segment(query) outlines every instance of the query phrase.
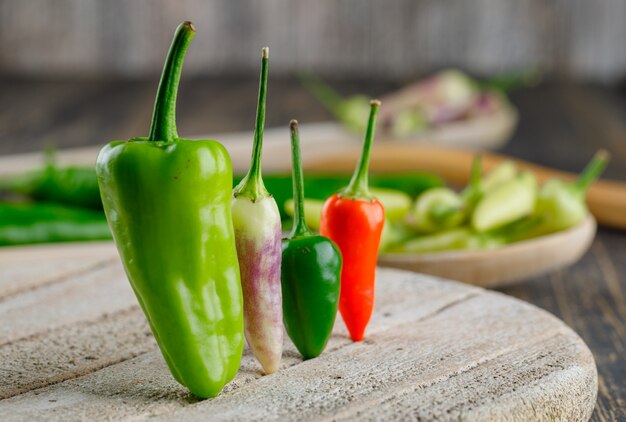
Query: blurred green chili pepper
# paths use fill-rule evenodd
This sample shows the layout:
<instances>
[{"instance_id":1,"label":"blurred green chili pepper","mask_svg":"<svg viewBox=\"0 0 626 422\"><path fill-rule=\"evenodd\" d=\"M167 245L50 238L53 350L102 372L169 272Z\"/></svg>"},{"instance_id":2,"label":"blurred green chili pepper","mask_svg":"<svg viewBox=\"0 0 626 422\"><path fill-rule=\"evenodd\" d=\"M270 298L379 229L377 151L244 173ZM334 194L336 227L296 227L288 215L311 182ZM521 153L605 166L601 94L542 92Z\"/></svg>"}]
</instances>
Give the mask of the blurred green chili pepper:
<instances>
[{"instance_id":1,"label":"blurred green chili pepper","mask_svg":"<svg viewBox=\"0 0 626 422\"><path fill-rule=\"evenodd\" d=\"M369 175L370 186L374 188L383 198L387 189L402 192L410 197L414 197L430 188L442 186L443 182L441 178L431 173L414 171L414 172L382 173ZM304 187L307 193L307 199L324 200L346 186L350 181L352 176L347 174L314 174L308 175L304 182ZM290 214L285 210L285 203L293 199L291 175L285 174L270 174L263 177L264 183L267 189L274 196L283 219L290 218ZM243 176L236 176L234 180L236 185L241 182ZM398 204L402 201L398 198Z\"/></svg>"},{"instance_id":2,"label":"blurred green chili pepper","mask_svg":"<svg viewBox=\"0 0 626 422\"><path fill-rule=\"evenodd\" d=\"M47 153L45 168L21 175L0 180L0 191L25 195L36 200L53 202L97 210L102 210L102 205L95 168L73 166L65 167L59 167L55 165L52 153Z\"/></svg>"},{"instance_id":3,"label":"blurred green chili pepper","mask_svg":"<svg viewBox=\"0 0 626 422\"><path fill-rule=\"evenodd\" d=\"M607 165L609 158L608 151L602 150L597 152L591 161L586 167L575 182L570 182L554 179L547 181L542 187L539 192L535 214L541 221L541 225L536 230L543 234L563 230L574 226L581 222L588 213L585 201L586 192L590 185L597 180Z\"/></svg>"},{"instance_id":4,"label":"blurred green chili pepper","mask_svg":"<svg viewBox=\"0 0 626 422\"><path fill-rule=\"evenodd\" d=\"M467 227L458 227L455 228L412 238L389 248L388 252L393 253L427 253L457 250L470 250L492 248L499 246L505 243L501 238L487 234L476 233Z\"/></svg>"},{"instance_id":5,"label":"blurred green chili pepper","mask_svg":"<svg viewBox=\"0 0 626 422\"><path fill-rule=\"evenodd\" d=\"M498 185L491 191L486 194L478 203L472 215L471 224L474 229L479 232L484 232L504 226L523 217L530 215L534 211L537 194L537 182L533 174L528 172L522 172L513 179Z\"/></svg>"},{"instance_id":6,"label":"blurred green chili pepper","mask_svg":"<svg viewBox=\"0 0 626 422\"><path fill-rule=\"evenodd\" d=\"M92 240L111 239L111 234L103 212L74 207L70 207L52 203L0 203L0 246L26 244Z\"/></svg>"},{"instance_id":7,"label":"blurred green chili pepper","mask_svg":"<svg viewBox=\"0 0 626 422\"><path fill-rule=\"evenodd\" d=\"M439 187L428 190L418 197L411 215L413 224L416 230L423 232L433 232L451 228L457 226L462 223L465 215L463 211L464 205L462 197L450 188L444 187Z\"/></svg>"},{"instance_id":8,"label":"blurred green chili pepper","mask_svg":"<svg viewBox=\"0 0 626 422\"><path fill-rule=\"evenodd\" d=\"M397 190L382 188L370 188L370 193L380 201L385 208L385 216L388 221L394 222L403 221L410 209L411 205L411 198L405 193ZM310 228L314 230L319 230L320 226L321 212L324 201L319 199L304 198L305 215L305 219ZM294 214L294 201L290 199L285 202L284 207L286 214L293 218Z\"/></svg>"}]
</instances>

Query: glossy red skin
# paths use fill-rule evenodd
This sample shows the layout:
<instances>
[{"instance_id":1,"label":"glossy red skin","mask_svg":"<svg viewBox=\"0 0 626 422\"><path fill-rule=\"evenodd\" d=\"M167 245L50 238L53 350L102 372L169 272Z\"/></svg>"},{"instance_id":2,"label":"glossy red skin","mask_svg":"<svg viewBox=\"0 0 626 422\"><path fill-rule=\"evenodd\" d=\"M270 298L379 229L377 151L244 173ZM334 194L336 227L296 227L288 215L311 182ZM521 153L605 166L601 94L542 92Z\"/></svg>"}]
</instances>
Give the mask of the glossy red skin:
<instances>
[{"instance_id":1,"label":"glossy red skin","mask_svg":"<svg viewBox=\"0 0 626 422\"><path fill-rule=\"evenodd\" d=\"M341 277L341 289L339 305L340 312L352 339L357 342L362 340L373 310L375 286L375 272L378 252L384 221L384 208L378 200L354 199L348 198L335 194L326 200L322 210L320 231L322 235L331 238L338 246L343 256L343 265Z\"/></svg>"}]
</instances>

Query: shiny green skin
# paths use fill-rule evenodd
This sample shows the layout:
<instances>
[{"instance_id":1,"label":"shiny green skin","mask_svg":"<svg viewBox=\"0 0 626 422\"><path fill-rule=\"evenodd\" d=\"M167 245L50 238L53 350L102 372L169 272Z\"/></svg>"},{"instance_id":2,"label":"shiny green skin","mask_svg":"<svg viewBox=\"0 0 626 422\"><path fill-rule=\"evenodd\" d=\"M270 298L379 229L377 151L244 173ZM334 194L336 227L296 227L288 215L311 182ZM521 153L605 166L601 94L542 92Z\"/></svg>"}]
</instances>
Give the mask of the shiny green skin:
<instances>
[{"instance_id":1,"label":"shiny green skin","mask_svg":"<svg viewBox=\"0 0 626 422\"><path fill-rule=\"evenodd\" d=\"M282 265L281 281L283 300L283 320L288 334L296 347L305 359L315 358L322 353L330 337L334 324L337 312L340 289L341 255L336 245L329 239L323 236L315 235L306 235L283 240Z\"/></svg>"},{"instance_id":2,"label":"shiny green skin","mask_svg":"<svg viewBox=\"0 0 626 422\"><path fill-rule=\"evenodd\" d=\"M338 308L342 262L341 252L334 242L325 236L314 235L306 224L304 205L304 182L297 121L292 120L290 124L291 132L293 177L292 184L294 195L294 223L290 236L282 241L281 283L283 306L283 320L286 331L296 347L305 359L315 358L322 353L330 337L334 324Z\"/></svg>"},{"instance_id":3,"label":"shiny green skin","mask_svg":"<svg viewBox=\"0 0 626 422\"><path fill-rule=\"evenodd\" d=\"M223 145L211 140L192 141L178 138L175 121L176 95L185 53L196 31L190 21L178 26L168 54L157 93L149 137L112 142L101 150L96 163L96 172L106 216L131 285L145 314L162 353L174 377L199 398L215 397L235 375L239 367L244 343L242 292L231 211L232 164Z\"/></svg>"},{"instance_id":4,"label":"shiny green skin","mask_svg":"<svg viewBox=\"0 0 626 422\"><path fill-rule=\"evenodd\" d=\"M103 148L98 158L96 168L105 212L131 285L146 316L165 359L175 378L198 397L214 397L234 377L239 367L244 342L241 285L231 215L231 195L232 171L229 157L224 147L215 141L193 141L178 139L171 143L152 142L143 137L124 142L113 142Z\"/></svg>"}]
</instances>

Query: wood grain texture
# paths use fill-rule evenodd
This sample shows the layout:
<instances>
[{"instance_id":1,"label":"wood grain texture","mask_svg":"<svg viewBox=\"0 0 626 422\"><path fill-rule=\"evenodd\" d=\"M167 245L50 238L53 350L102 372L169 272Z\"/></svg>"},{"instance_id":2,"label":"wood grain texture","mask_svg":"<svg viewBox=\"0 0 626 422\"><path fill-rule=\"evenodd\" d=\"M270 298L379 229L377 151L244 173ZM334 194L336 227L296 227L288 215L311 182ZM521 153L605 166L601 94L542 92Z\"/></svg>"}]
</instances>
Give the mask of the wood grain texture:
<instances>
[{"instance_id":1,"label":"wood grain texture","mask_svg":"<svg viewBox=\"0 0 626 422\"><path fill-rule=\"evenodd\" d=\"M600 229L590 251L574 266L545 276L533 278L520 285L503 289L505 293L532 303L557 315L581 335L595 356L599 374L599 391L593 421L626 421L626 260L626 238L623 232ZM100 145L111 139L123 139L147 133L157 79L124 83L79 81L35 82L26 80L0 79L0 154L34 151L52 142L60 147ZM595 86L551 83L514 92L511 100L520 111L520 123L511 141L501 152L535 163L572 172L579 171L598 148L606 148L612 153L612 161L606 171L607 178L626 180L626 96L621 92ZM216 133L252 130L258 84L255 73L251 79L183 79L178 106L178 127L181 134ZM330 117L296 81L275 78L270 81L267 115L267 126L285 125L294 117L303 122L323 121ZM363 92L377 96L398 88L398 83L362 82L356 80L334 85L344 94ZM0 265L0 279L4 266L3 261ZM284 159L289 161L289 154L285 152Z\"/></svg>"},{"instance_id":2,"label":"wood grain texture","mask_svg":"<svg viewBox=\"0 0 626 422\"><path fill-rule=\"evenodd\" d=\"M139 419L157 415L165 419L204 420L209 413L214 420L378 419L401 418L464 420L587 420L593 409L598 385L593 357L580 338L557 319L530 305L496 293L411 273L388 269L378 270L376 311L364 342L351 343L342 322L338 321L326 352L319 358L303 362L288 339L280 372L262 377L260 367L246 348L240 373L217 398L197 403L169 374L137 306L126 303L133 295L117 260L56 284L66 295L51 294L48 282L0 303L4 308L17 308L16 302L36 303L39 297L47 297L46 306L33 306L17 317L31 328L27 336L13 335L8 343L0 344L4 375L0 387L0 420ZM68 297L82 306L68 306ZM72 310L58 315L59 308ZM49 321L43 327L38 321Z\"/></svg>"},{"instance_id":3,"label":"wood grain texture","mask_svg":"<svg viewBox=\"0 0 626 422\"><path fill-rule=\"evenodd\" d=\"M506 2L495 0L451 1L425 0L328 0L312 2L304 0L238 1L221 0L172 2L168 0L102 1L94 0L5 0L0 3L0 71L13 74L56 75L134 76L158 73L175 27L184 20L193 20L199 31L187 61L186 72L198 74L231 75L257 71L259 49L266 44L272 47L272 72L284 74L304 69L335 77L406 78L418 72L446 66L459 66L483 74L536 67L555 74L613 81L621 77L626 69L626 53L621 43L626 37L626 4L618 0L577 0Z\"/></svg>"}]
</instances>

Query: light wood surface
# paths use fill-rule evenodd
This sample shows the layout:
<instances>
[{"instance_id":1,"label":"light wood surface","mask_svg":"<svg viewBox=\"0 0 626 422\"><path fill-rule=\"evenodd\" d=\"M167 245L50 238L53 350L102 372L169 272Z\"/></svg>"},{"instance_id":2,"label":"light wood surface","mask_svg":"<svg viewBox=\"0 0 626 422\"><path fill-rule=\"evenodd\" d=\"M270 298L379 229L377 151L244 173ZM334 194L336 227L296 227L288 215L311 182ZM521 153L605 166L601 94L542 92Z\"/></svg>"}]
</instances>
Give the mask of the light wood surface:
<instances>
[{"instance_id":1,"label":"light wood surface","mask_svg":"<svg viewBox=\"0 0 626 422\"><path fill-rule=\"evenodd\" d=\"M89 245L97 252L89 264L70 272L62 262L57 273L52 266L59 256L45 258L48 247L3 249L0 271L0 360L2 364L0 382L0 420L140 420L155 416L164 420L224 420L369 420L412 419L435 420L587 420L593 411L597 390L597 375L593 357L581 339L561 321L531 305L495 292L390 268L377 270L376 308L364 342L352 343L339 319L327 349L319 358L304 362L287 339L280 372L263 377L259 366L246 348L239 374L216 399L198 402L170 376L120 265L109 242ZM67 252L67 259L86 260L86 249ZM48 275L29 273L28 266L49 265ZM29 289L14 291L12 277L21 277Z\"/></svg>"},{"instance_id":2,"label":"light wood surface","mask_svg":"<svg viewBox=\"0 0 626 422\"><path fill-rule=\"evenodd\" d=\"M569 230L529 240L518 242L491 250L455 251L426 254L383 254L379 256L379 265L409 270L455 280L487 288L498 288L514 284L570 265L576 262L589 250L596 232L596 221L590 216L579 225Z\"/></svg>"}]
</instances>

